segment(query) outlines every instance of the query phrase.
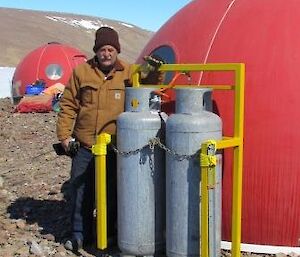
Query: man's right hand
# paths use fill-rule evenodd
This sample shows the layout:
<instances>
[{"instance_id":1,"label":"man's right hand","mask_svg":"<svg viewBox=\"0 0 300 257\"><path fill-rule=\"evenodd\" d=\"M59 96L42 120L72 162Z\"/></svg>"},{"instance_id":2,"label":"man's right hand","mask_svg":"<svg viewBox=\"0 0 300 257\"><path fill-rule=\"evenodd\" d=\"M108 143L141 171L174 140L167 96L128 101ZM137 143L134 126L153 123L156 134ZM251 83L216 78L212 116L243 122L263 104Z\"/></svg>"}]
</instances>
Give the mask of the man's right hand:
<instances>
[{"instance_id":1,"label":"man's right hand","mask_svg":"<svg viewBox=\"0 0 300 257\"><path fill-rule=\"evenodd\" d=\"M61 141L61 144L65 151L66 152L68 152L68 148L69 144L72 139L71 137L68 138Z\"/></svg>"},{"instance_id":2,"label":"man's right hand","mask_svg":"<svg viewBox=\"0 0 300 257\"><path fill-rule=\"evenodd\" d=\"M163 59L158 56L154 55L149 55L151 56L144 56L144 63L140 66L140 70L141 78L143 79L147 79L148 75L153 76L153 74L160 73L158 70L163 63L164 65L164 63ZM158 76L157 74L156 76Z\"/></svg>"}]
</instances>

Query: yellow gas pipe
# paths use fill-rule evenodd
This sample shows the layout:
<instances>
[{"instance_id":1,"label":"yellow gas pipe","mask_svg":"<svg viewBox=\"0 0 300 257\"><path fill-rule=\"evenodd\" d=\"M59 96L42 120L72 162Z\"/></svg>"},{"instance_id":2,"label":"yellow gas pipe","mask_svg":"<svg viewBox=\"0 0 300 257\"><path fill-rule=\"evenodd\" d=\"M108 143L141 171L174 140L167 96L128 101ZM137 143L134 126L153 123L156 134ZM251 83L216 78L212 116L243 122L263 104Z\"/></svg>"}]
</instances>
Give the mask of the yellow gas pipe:
<instances>
[{"instance_id":1,"label":"yellow gas pipe","mask_svg":"<svg viewBox=\"0 0 300 257\"><path fill-rule=\"evenodd\" d=\"M111 141L111 135L103 133L98 136L97 135L96 144L92 146L92 152L95 156L95 176L96 198L96 210L97 214L96 218L97 228L97 248L102 250L107 248L107 211L106 188L106 164L107 146Z\"/></svg>"},{"instance_id":2,"label":"yellow gas pipe","mask_svg":"<svg viewBox=\"0 0 300 257\"><path fill-rule=\"evenodd\" d=\"M201 187L200 185L201 191L201 195L200 193L201 200L199 204L199 209L201 210L200 221L201 240L200 249L201 256L206 257L204 256L209 256L209 227L208 223L209 217L209 189L210 185L215 185L215 168L217 163L216 154L215 156L216 148L216 141L210 140L205 142L201 145L200 162L200 167Z\"/></svg>"}]
</instances>

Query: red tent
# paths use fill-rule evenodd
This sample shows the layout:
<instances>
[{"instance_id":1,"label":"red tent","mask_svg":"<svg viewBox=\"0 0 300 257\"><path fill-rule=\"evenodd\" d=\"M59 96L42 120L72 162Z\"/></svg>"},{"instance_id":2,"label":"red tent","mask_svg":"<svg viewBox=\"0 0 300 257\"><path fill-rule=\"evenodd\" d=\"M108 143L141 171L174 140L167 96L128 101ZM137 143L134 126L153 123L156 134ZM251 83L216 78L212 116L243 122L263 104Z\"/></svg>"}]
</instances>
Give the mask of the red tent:
<instances>
[{"instance_id":1,"label":"red tent","mask_svg":"<svg viewBox=\"0 0 300 257\"><path fill-rule=\"evenodd\" d=\"M300 143L300 112L297 106L300 98L299 82L300 52L300 31L298 27L300 20L300 1L296 0L195 0L182 9L167 22L153 37L140 55L139 60L144 56L153 52L163 57L170 63L209 63L242 62L246 64L245 104L244 171L242 223L242 242L246 243L264 245L299 246L300 224L300 198L298 192L300 181L300 161L297 150ZM223 229L223 240L230 240L231 218L231 181L232 161L225 154L225 166L223 184L223 213L222 217ZM230 94L218 91L214 96L224 123L224 134L230 136L232 129L232 116L233 108ZM200 74L192 74L193 83L212 84L230 83L231 78L221 73L204 75L201 79Z\"/></svg>"},{"instance_id":2,"label":"red tent","mask_svg":"<svg viewBox=\"0 0 300 257\"><path fill-rule=\"evenodd\" d=\"M12 97L15 99L22 97L25 94L26 86L33 83L37 80L41 80L45 81L46 87L48 87L56 83L61 83L65 85L70 77L72 70L78 64L86 61L86 56L78 50L74 48L67 45L53 42L41 46L26 55L16 68L13 78L12 85Z\"/></svg>"}]
</instances>

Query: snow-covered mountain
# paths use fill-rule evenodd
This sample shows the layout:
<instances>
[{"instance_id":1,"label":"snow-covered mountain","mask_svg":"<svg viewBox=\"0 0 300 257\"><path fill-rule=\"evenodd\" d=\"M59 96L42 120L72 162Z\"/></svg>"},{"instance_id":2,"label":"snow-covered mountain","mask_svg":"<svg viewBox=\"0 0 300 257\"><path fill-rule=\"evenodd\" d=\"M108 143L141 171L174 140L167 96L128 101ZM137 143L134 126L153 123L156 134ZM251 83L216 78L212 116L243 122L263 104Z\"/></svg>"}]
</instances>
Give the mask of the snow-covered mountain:
<instances>
[{"instance_id":1,"label":"snow-covered mountain","mask_svg":"<svg viewBox=\"0 0 300 257\"><path fill-rule=\"evenodd\" d=\"M0 8L0 47L1 51L0 60L0 67L15 67L26 54L36 48L44 44L51 42L57 42L69 45L79 49L89 57L93 55L92 49L94 42L94 34L97 28L106 25L114 28L119 32L121 47L121 57L133 63L141 51L153 34L153 32L145 30L134 25L124 22L97 17L93 17L80 15L63 13L34 11L18 9L4 8Z\"/></svg>"}]
</instances>

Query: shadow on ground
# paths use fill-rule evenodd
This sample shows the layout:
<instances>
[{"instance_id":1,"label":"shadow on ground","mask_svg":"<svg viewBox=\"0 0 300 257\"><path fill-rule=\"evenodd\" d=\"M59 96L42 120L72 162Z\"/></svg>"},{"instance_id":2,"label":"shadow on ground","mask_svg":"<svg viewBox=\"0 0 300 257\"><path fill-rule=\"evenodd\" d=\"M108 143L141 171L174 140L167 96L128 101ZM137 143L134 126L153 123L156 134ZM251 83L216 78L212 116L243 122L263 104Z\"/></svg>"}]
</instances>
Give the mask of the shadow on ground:
<instances>
[{"instance_id":1,"label":"shadow on ground","mask_svg":"<svg viewBox=\"0 0 300 257\"><path fill-rule=\"evenodd\" d=\"M29 197L20 197L7 208L7 212L10 214L10 218L15 219L21 219L25 220L27 224L32 224L36 223L42 230L39 232L42 234L51 234L55 237L55 241L62 243L65 238L67 237L70 230L70 214L65 200L39 200Z\"/></svg>"}]
</instances>

